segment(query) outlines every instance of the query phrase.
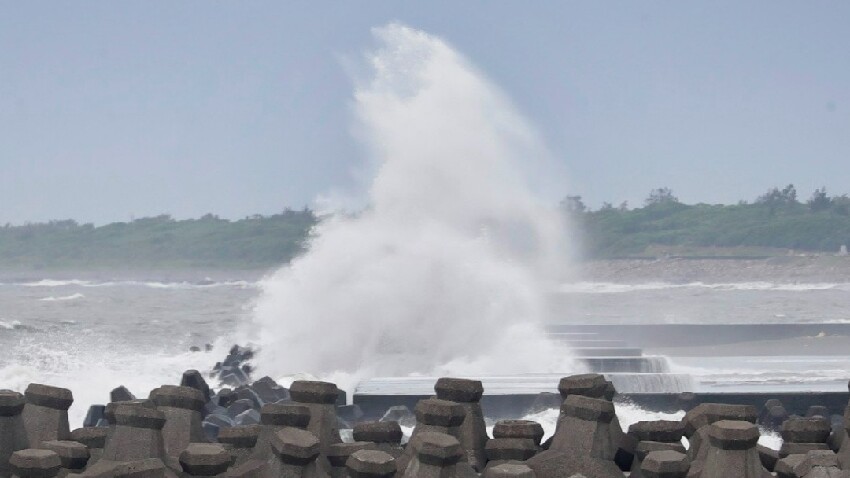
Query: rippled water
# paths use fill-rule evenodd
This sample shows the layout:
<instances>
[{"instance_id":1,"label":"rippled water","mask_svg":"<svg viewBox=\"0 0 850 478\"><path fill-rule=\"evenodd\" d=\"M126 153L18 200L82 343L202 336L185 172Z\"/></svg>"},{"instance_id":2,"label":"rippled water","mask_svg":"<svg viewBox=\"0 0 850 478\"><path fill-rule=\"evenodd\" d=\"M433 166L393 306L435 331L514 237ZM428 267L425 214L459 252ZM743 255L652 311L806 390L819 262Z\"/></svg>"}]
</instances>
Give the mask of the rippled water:
<instances>
[{"instance_id":1,"label":"rippled water","mask_svg":"<svg viewBox=\"0 0 850 478\"><path fill-rule=\"evenodd\" d=\"M0 383L0 387L22 390L32 381L71 388L77 401L71 411L72 424L79 424L89 403L106 403L110 389L123 384L142 397L161 383L176 382L185 368L207 369L223 357L239 324L247 317L260 290L261 271L167 271L122 273L79 271L57 274L0 275ZM675 323L850 322L850 288L845 284L756 282L692 284L642 283L638 284L578 283L563 286L557 296L563 307L563 322L600 323ZM671 357L674 372L691 374L706 388L744 391L754 389L832 390L845 388L845 376L850 367L850 352L823 357L815 352L804 356L788 357ZM215 345L212 351L202 351L207 343ZM202 352L188 352L193 345L201 348Z\"/></svg>"}]
</instances>

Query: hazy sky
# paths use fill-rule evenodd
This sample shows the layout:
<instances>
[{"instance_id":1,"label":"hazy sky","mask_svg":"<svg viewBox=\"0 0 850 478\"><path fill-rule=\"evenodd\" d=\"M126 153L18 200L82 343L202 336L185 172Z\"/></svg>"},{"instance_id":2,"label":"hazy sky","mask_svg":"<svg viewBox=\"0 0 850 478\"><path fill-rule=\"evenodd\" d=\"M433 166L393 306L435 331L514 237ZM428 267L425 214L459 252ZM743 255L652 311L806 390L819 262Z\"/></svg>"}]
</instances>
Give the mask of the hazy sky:
<instances>
[{"instance_id":1,"label":"hazy sky","mask_svg":"<svg viewBox=\"0 0 850 478\"><path fill-rule=\"evenodd\" d=\"M850 1L565 2L471 1L390 2L0 1L0 222L18 223L67 217L100 223L162 213L186 218L212 212L231 218L303 207L324 191L352 187L352 172L362 160L363 150L351 135L352 82L347 68L374 44L369 29L396 20L445 38L500 86L539 130L553 154L570 172L562 194L581 194L594 207L603 201L641 203L651 189L667 185L685 202L727 202L754 198L769 187L795 182L803 198L822 185L832 192L850 192Z\"/></svg>"}]
</instances>

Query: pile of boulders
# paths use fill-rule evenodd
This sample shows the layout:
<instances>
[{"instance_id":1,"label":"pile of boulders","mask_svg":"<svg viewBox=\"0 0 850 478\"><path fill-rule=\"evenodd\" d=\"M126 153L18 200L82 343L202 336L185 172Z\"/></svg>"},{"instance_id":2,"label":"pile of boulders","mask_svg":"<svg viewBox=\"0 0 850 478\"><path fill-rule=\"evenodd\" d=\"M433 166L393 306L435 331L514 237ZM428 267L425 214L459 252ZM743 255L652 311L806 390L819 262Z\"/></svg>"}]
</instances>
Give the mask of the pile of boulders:
<instances>
[{"instance_id":1,"label":"pile of boulders","mask_svg":"<svg viewBox=\"0 0 850 478\"><path fill-rule=\"evenodd\" d=\"M682 420L641 421L623 430L615 413L613 385L600 374L565 376L559 383L561 406L555 433L544 442L541 424L526 420L497 421L489 437L480 403L484 390L480 381L441 377L434 386L435 396L418 401L411 418L395 406L380 421L361 421L355 408L340 401L342 393L333 383L295 380L287 390L267 377L213 392L200 372L186 371L179 385L164 385L151 391L146 399L139 399L122 386L113 391L109 405L90 407L84 427L70 431L67 411L73 401L71 390L32 383L23 394L0 390L0 478L130 477L137 478L220 476L231 478L346 478L389 477L459 478L467 477L608 478L759 478L773 476L788 478L850 477L850 447L845 420L836 428L825 409L814 407L804 416L788 416L776 401L768 402L761 414L753 406L710 403L693 404ZM759 446L760 428L775 428L785 441L779 451ZM231 376L245 364L233 361L218 368ZM399 421L415 425L406 444ZM345 442L340 428L352 428Z\"/></svg>"}]
</instances>

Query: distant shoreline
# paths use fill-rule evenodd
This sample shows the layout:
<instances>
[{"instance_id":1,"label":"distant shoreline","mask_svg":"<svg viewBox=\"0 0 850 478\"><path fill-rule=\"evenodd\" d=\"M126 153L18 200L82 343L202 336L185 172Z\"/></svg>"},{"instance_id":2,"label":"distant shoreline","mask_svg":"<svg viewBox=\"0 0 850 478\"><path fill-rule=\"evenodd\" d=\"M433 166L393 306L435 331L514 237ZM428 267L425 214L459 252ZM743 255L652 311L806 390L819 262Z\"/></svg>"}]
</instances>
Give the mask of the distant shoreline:
<instances>
[{"instance_id":1,"label":"distant shoreline","mask_svg":"<svg viewBox=\"0 0 850 478\"><path fill-rule=\"evenodd\" d=\"M737 282L762 281L792 283L850 282L850 257L831 255L808 255L804 256L776 256L764 258L694 257L598 259L579 262L575 280L619 282L645 282L658 281L676 283L701 282Z\"/></svg>"}]
</instances>

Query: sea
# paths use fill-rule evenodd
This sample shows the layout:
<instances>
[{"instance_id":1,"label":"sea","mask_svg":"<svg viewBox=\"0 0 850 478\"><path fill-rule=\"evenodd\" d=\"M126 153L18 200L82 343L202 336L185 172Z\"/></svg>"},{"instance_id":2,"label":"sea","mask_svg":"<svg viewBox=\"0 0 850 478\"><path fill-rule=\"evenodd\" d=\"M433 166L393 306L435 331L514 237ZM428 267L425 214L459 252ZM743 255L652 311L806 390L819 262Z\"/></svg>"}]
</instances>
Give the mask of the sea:
<instances>
[{"instance_id":1,"label":"sea","mask_svg":"<svg viewBox=\"0 0 850 478\"><path fill-rule=\"evenodd\" d=\"M0 279L0 388L23 391L31 381L70 388L76 401L70 412L72 428L80 426L89 404L108 402L109 391L122 384L139 396L164 383L176 383L185 369L209 370L224 357L253 311L254 303L263 291L263 279L268 271L234 270L98 271L81 271L6 273ZM850 283L808 282L687 282L639 281L631 278L629 282L577 281L560 285L553 293L564 313L554 320L566 324L671 324L694 323L731 324L850 324ZM777 390L845 391L850 369L850 352L846 338L816 335L790 342L753 342L732 348L695 347L684 351L674 345L644 351L667 356L672 372L692 375L696 387L721 387L726 391ZM682 415L652 414L634 407L617 410L624 425L644 418L675 418ZM556 421L556 412L545 412L535 417L551 429Z\"/></svg>"}]
</instances>

